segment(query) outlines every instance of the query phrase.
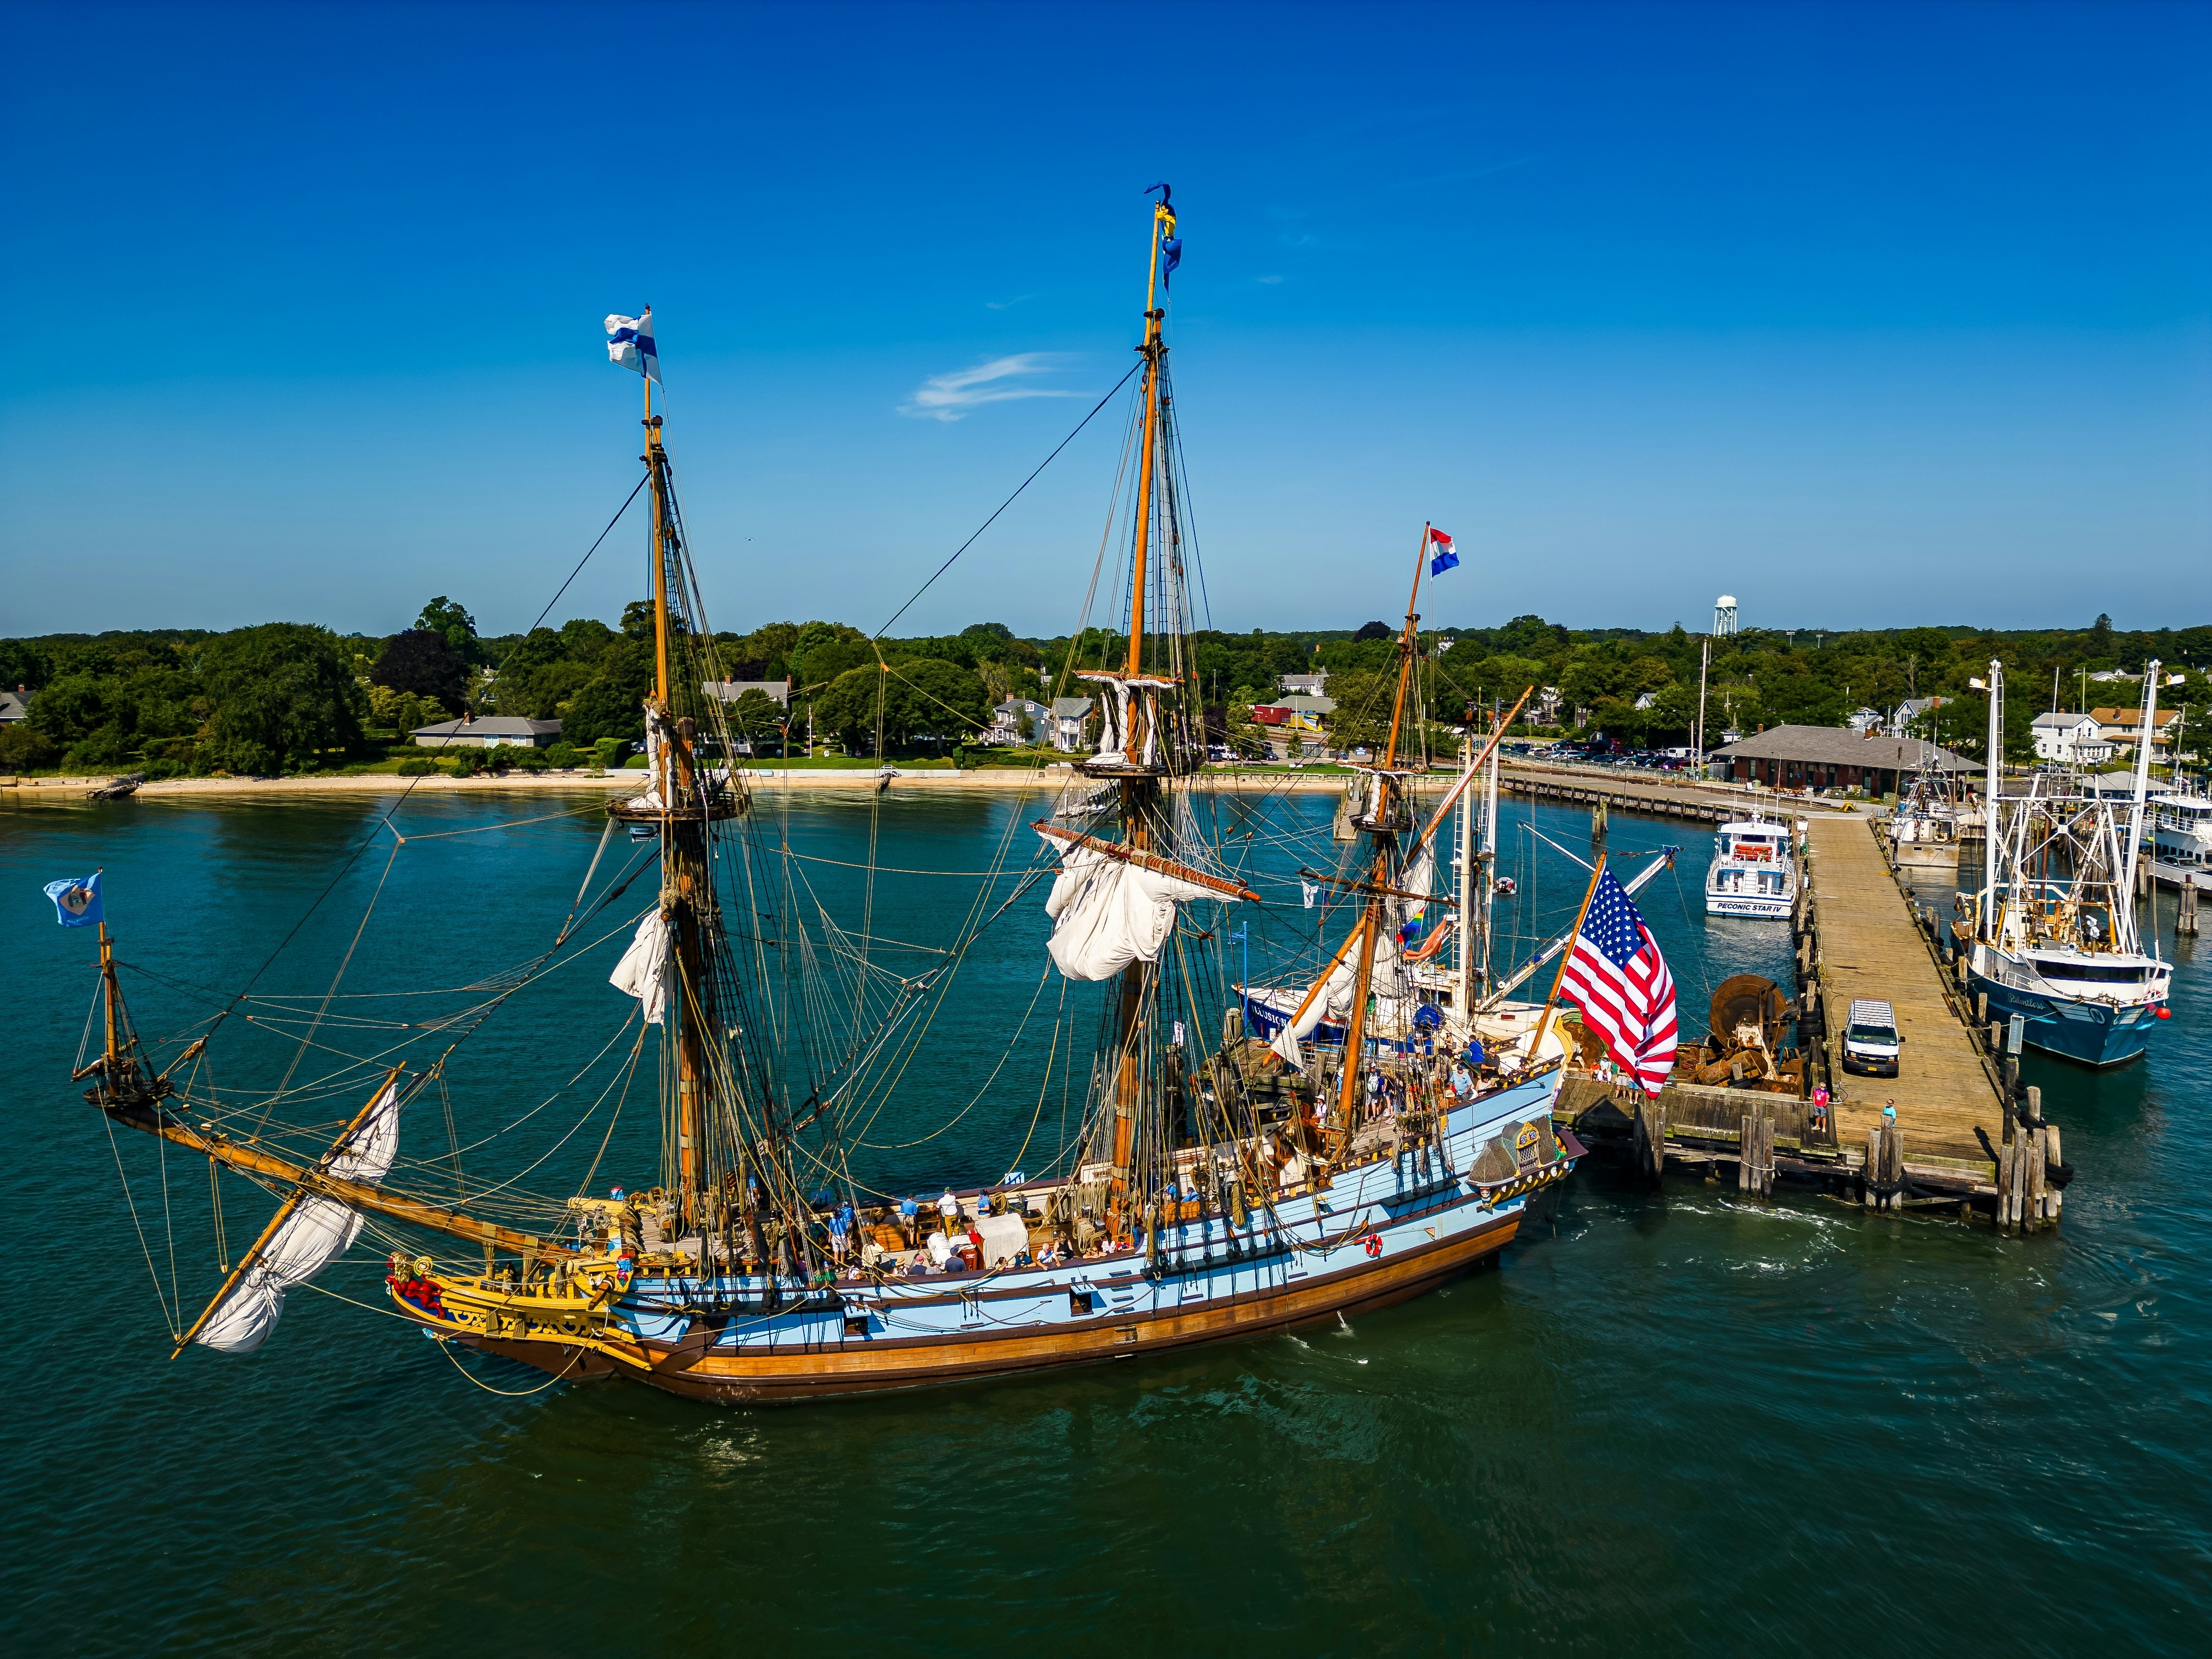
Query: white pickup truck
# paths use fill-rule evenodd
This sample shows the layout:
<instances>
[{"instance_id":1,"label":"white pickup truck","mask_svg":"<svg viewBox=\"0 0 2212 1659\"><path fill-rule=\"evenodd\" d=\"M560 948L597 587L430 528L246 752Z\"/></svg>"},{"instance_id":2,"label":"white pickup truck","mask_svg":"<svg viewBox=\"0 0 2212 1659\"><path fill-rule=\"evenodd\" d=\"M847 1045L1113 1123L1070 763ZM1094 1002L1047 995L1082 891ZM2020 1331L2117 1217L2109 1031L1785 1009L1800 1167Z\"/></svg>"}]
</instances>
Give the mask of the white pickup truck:
<instances>
[{"instance_id":1,"label":"white pickup truck","mask_svg":"<svg viewBox=\"0 0 2212 1659\"><path fill-rule=\"evenodd\" d=\"M1860 1000L1850 1003L1842 1044L1842 1060L1844 1071L1877 1076L1897 1077L1902 1038L1892 1006L1882 1000Z\"/></svg>"}]
</instances>

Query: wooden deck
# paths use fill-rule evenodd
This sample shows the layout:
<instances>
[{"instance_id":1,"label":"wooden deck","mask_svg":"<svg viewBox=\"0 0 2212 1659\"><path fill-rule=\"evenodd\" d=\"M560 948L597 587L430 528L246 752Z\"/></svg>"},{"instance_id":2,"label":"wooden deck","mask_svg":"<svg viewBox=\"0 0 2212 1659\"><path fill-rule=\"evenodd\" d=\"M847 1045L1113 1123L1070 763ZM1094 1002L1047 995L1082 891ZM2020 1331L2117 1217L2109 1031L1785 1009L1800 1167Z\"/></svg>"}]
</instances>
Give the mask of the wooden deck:
<instances>
[{"instance_id":1,"label":"wooden deck","mask_svg":"<svg viewBox=\"0 0 2212 1659\"><path fill-rule=\"evenodd\" d=\"M1573 805L1604 803L1609 811L1625 811L1716 824L1743 817L1754 808L1770 818L1810 817L1849 811L1847 805L1762 790L1753 793L1739 787L1699 783L1686 780L1626 776L1595 769L1571 768L1509 761L1501 765L1500 788L1506 793Z\"/></svg>"},{"instance_id":2,"label":"wooden deck","mask_svg":"<svg viewBox=\"0 0 2212 1659\"><path fill-rule=\"evenodd\" d=\"M1843 1147L1863 1147L1868 1128L1880 1126L1884 1102L1893 1099L1911 1163L1938 1158L1990 1166L1973 1132L1978 1125L1996 1146L2005 1139L1997 1077L1984 1053L1881 853L1867 818L1812 819L1809 827L1817 937L1815 975L1827 1008L1831 1038L1839 1038L1850 1001L1864 998L1891 1003L1904 1039L1897 1079L1861 1077L1834 1070L1838 1138Z\"/></svg>"},{"instance_id":3,"label":"wooden deck","mask_svg":"<svg viewBox=\"0 0 2212 1659\"><path fill-rule=\"evenodd\" d=\"M1832 1091L1828 1121L1799 1096L1670 1080L1656 1100L1577 1070L1566 1077L1554 1114L1594 1145L1627 1150L1633 1165L1655 1182L1669 1169L1723 1179L1732 1166L1737 1187L1755 1198L1771 1197L1778 1177L1884 1208L1955 1207L1961 1218L1984 1215L2006 1230L2053 1226L2060 1218L2061 1129L2040 1124L2039 1091L2027 1090L2028 1127L2011 1127L2003 1104L2015 1062L2000 1058L1884 858L1875 820L1862 816L1806 815L1809 841L1793 931L1797 945L1796 1036L1808 1062L1808 1085L1824 1080ZM1896 1079L1845 1074L1838 1062L1850 1003L1863 997L1889 1002L1905 1039ZM1896 1124L1885 1126L1883 1105L1895 1101Z\"/></svg>"}]
</instances>

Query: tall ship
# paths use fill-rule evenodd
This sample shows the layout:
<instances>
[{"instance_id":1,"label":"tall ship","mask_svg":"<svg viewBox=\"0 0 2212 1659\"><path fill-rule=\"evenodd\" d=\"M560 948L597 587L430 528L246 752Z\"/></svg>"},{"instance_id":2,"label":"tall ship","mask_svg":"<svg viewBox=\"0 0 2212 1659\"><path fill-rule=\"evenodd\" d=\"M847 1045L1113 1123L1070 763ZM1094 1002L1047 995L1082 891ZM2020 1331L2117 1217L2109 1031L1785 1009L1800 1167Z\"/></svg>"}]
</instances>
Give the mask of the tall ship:
<instances>
[{"instance_id":1,"label":"tall ship","mask_svg":"<svg viewBox=\"0 0 2212 1659\"><path fill-rule=\"evenodd\" d=\"M1705 882L1705 910L1708 915L1765 919L1786 919L1793 913L1798 879L1790 824L1766 818L1754 809L1747 817L1719 825Z\"/></svg>"},{"instance_id":2,"label":"tall ship","mask_svg":"<svg viewBox=\"0 0 2212 1659\"><path fill-rule=\"evenodd\" d=\"M1437 825L1417 816L1404 754L1419 575L1403 630L1389 740L1368 773L1350 927L1273 1047L1249 1033L1231 994L1226 920L1259 897L1186 788L1206 752L1190 636L1194 571L1165 334L1168 277L1181 252L1175 212L1164 187L1152 210L1137 401L1115 513L1127 529L1111 627L1077 629L1090 653L1068 667L1104 711L1074 792L1104 792L1087 810L1039 818L1016 897L977 914L919 968L890 961L869 923L841 927L805 900L782 828L756 811L713 683L726 678L706 619L653 393L648 312L628 344L643 348L655 680L642 709L648 762L642 787L610 802L605 835L553 951L494 981L495 1006L577 959L587 923L626 941L605 998L625 1016L603 1054L635 1032L625 1077L651 1096L658 1158L649 1187L602 1184L613 1128L581 1116L535 1159L428 1144L428 1100L469 1117L447 1091L448 1059L479 1024L440 1024L427 1060L404 1048L252 1096L204 1084L200 1060L241 1031L226 1015L166 1060L137 1035L103 927L104 1040L76 1074L107 1125L141 1131L276 1196L276 1208L176 1343L240 1354L270 1339L287 1298L369 1232L385 1249L388 1307L459 1354L497 1355L561 1382L611 1377L714 1402L806 1401L1128 1360L1328 1322L1418 1295L1497 1256L1571 1171L1582 1149L1551 1124L1565 1043L1540 1018L1510 1052L1475 1067L1390 1024L1407 983L1401 908ZM1048 881L1049 969L1097 1003L1095 1037L1070 1068L1081 1104L1042 1176L1005 1173L953 1116L921 1136L964 1179L902 1199L872 1156L870 1133L914 1066L999 1070L931 1030L974 940L1018 897ZM1330 1011L1343 1022L1338 1043L1303 1042ZM639 915L620 902L649 872L653 891ZM635 848L628 864L599 874L609 845Z\"/></svg>"},{"instance_id":3,"label":"tall ship","mask_svg":"<svg viewBox=\"0 0 2212 1659\"><path fill-rule=\"evenodd\" d=\"M1960 897L1969 990L1986 996L1992 1018L2021 1020L2025 1044L2094 1067L2119 1065L2142 1056L2157 1022L2168 1018L2172 968L2142 945L2134 906L2149 764L2147 743L2138 757L2133 798L2124 817L2113 803L2059 771L2039 772L2023 797L2002 799L2003 670L1993 660L1985 683L1990 702L1984 809L1988 823L2001 829L1990 839L1980 890ZM2154 660L2146 680L2146 732L2154 710L2159 665Z\"/></svg>"}]
</instances>

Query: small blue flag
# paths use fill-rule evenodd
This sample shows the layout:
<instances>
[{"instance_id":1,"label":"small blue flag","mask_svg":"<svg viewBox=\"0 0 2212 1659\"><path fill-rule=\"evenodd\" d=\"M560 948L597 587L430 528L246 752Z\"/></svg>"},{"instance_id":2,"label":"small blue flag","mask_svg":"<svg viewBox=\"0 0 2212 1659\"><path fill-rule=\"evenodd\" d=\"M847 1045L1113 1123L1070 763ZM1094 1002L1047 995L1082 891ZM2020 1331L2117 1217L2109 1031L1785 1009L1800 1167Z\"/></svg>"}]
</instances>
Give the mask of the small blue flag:
<instances>
[{"instance_id":1,"label":"small blue flag","mask_svg":"<svg viewBox=\"0 0 2212 1659\"><path fill-rule=\"evenodd\" d=\"M1432 550L1430 568L1432 578L1440 575L1447 569L1456 567L1460 562L1456 554L1453 538L1439 530L1431 527L1428 538Z\"/></svg>"},{"instance_id":2,"label":"small blue flag","mask_svg":"<svg viewBox=\"0 0 2212 1659\"><path fill-rule=\"evenodd\" d=\"M1179 264L1182 255L1182 242L1179 237L1169 237L1162 244L1163 257L1161 279L1164 290L1169 287L1170 276Z\"/></svg>"},{"instance_id":3,"label":"small blue flag","mask_svg":"<svg viewBox=\"0 0 2212 1659\"><path fill-rule=\"evenodd\" d=\"M47 884L43 890L55 903L58 925L66 927L79 927L104 922L104 911L100 890L100 872L97 871L83 879L65 879Z\"/></svg>"}]
</instances>

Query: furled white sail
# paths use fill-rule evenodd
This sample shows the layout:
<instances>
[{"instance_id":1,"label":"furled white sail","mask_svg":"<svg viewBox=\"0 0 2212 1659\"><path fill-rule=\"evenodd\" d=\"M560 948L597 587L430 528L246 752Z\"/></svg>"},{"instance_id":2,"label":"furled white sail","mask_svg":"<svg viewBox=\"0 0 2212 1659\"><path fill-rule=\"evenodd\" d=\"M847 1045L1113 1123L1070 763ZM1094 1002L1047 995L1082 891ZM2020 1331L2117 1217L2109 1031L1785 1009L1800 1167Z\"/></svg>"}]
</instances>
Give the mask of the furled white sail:
<instances>
[{"instance_id":1,"label":"furled white sail","mask_svg":"<svg viewBox=\"0 0 2212 1659\"><path fill-rule=\"evenodd\" d=\"M1055 926L1048 949L1065 977L1093 981L1111 977L1133 960L1156 961L1176 923L1179 901L1226 896L1204 886L1120 860L1089 847L1070 846L1062 848L1063 866L1045 906Z\"/></svg>"},{"instance_id":2,"label":"furled white sail","mask_svg":"<svg viewBox=\"0 0 2212 1659\"><path fill-rule=\"evenodd\" d=\"M1284 1025L1270 1046L1293 1069L1303 1067L1302 1042L1326 1019L1340 1024L1349 1018L1358 980L1358 952L1355 950L1346 951L1322 980L1321 994L1312 997L1302 1015ZM1396 933L1386 925L1377 939L1370 979L1370 992L1379 999L1390 995L1397 982L1401 949Z\"/></svg>"},{"instance_id":3,"label":"furled white sail","mask_svg":"<svg viewBox=\"0 0 2212 1659\"><path fill-rule=\"evenodd\" d=\"M626 804L633 809L660 811L665 804L659 793L662 775L662 757L666 741L663 722L658 711L648 704L644 712L647 787L643 793L631 798Z\"/></svg>"},{"instance_id":4,"label":"furled white sail","mask_svg":"<svg viewBox=\"0 0 2212 1659\"><path fill-rule=\"evenodd\" d=\"M630 944L610 975L610 982L623 992L641 1000L647 1024L662 1024L666 997L666 964L669 951L669 931L665 917L657 908L644 916Z\"/></svg>"},{"instance_id":5,"label":"furled white sail","mask_svg":"<svg viewBox=\"0 0 2212 1659\"><path fill-rule=\"evenodd\" d=\"M363 1226L363 1217L335 1199L311 1194L301 1200L270 1239L258 1258L201 1328L193 1341L225 1352L246 1353L258 1348L279 1322L288 1287L307 1282L352 1244ZM373 1185L380 1183L395 1159L398 1141L398 1097L396 1082L386 1090L339 1153L328 1163L325 1172L337 1178Z\"/></svg>"},{"instance_id":6,"label":"furled white sail","mask_svg":"<svg viewBox=\"0 0 2212 1659\"><path fill-rule=\"evenodd\" d=\"M1432 842L1424 841L1413 861L1406 868L1399 884L1404 891L1429 895L1433 891L1436 872L1436 863ZM1403 920L1413 920L1425 918L1426 903L1400 900Z\"/></svg>"}]
</instances>

